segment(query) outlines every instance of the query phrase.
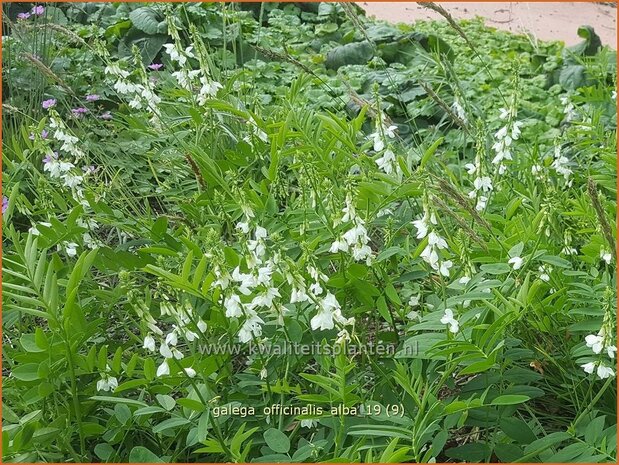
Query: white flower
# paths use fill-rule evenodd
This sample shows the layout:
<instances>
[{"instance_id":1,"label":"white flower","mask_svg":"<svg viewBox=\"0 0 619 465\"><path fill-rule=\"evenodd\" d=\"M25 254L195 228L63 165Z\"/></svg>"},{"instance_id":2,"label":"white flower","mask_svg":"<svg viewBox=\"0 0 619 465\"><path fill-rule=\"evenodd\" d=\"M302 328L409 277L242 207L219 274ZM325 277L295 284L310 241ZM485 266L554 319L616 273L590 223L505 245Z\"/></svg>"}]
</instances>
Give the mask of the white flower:
<instances>
[{"instance_id":1,"label":"white flower","mask_svg":"<svg viewBox=\"0 0 619 465\"><path fill-rule=\"evenodd\" d=\"M155 340L151 335L147 335L144 339L143 348L144 348L152 352L156 351L156 345Z\"/></svg>"},{"instance_id":2,"label":"white flower","mask_svg":"<svg viewBox=\"0 0 619 465\"><path fill-rule=\"evenodd\" d=\"M615 354L617 351L617 347L613 345L611 345L606 347L607 353L610 359L611 357L611 359L615 358Z\"/></svg>"},{"instance_id":3,"label":"white flower","mask_svg":"<svg viewBox=\"0 0 619 465\"><path fill-rule=\"evenodd\" d=\"M612 255L611 253L604 250L601 250L600 253L600 258L608 264L610 264L612 260Z\"/></svg>"},{"instance_id":4,"label":"white flower","mask_svg":"<svg viewBox=\"0 0 619 465\"><path fill-rule=\"evenodd\" d=\"M184 335L187 340L187 341L191 342L197 339L198 338L198 334L188 329L184 331Z\"/></svg>"},{"instance_id":5,"label":"white flower","mask_svg":"<svg viewBox=\"0 0 619 465\"><path fill-rule=\"evenodd\" d=\"M386 127L384 129L385 135L386 135L390 138L395 138L396 135L395 132L399 128L395 125L390 125L392 126Z\"/></svg>"},{"instance_id":6,"label":"white flower","mask_svg":"<svg viewBox=\"0 0 619 465\"><path fill-rule=\"evenodd\" d=\"M383 150L385 146L385 144L379 132L375 132L377 133L373 133L370 137L373 137L374 141L374 146L373 144L374 151L379 152Z\"/></svg>"},{"instance_id":7,"label":"white flower","mask_svg":"<svg viewBox=\"0 0 619 465\"><path fill-rule=\"evenodd\" d=\"M425 238L428 233L428 225L425 218L426 217L419 219L412 222L416 229L417 229L417 233L416 237L417 239L421 239Z\"/></svg>"},{"instance_id":8,"label":"white flower","mask_svg":"<svg viewBox=\"0 0 619 465\"><path fill-rule=\"evenodd\" d=\"M367 245L358 244L353 248L352 253L354 260L366 260L368 265L371 263L372 249Z\"/></svg>"},{"instance_id":9,"label":"white flower","mask_svg":"<svg viewBox=\"0 0 619 465\"><path fill-rule=\"evenodd\" d=\"M159 377L170 374L169 366L168 365L167 360L164 360L161 364L157 369L156 374L157 377Z\"/></svg>"},{"instance_id":10,"label":"white flower","mask_svg":"<svg viewBox=\"0 0 619 465\"><path fill-rule=\"evenodd\" d=\"M236 225L236 229L237 229L241 231L246 234L249 232L249 224L244 222L238 222Z\"/></svg>"},{"instance_id":11,"label":"white flower","mask_svg":"<svg viewBox=\"0 0 619 465\"><path fill-rule=\"evenodd\" d=\"M268 234L266 229L260 226L257 226L255 232L255 239L258 240L267 238L267 236Z\"/></svg>"},{"instance_id":12,"label":"white flower","mask_svg":"<svg viewBox=\"0 0 619 465\"><path fill-rule=\"evenodd\" d=\"M593 373L594 370L596 365L595 362L588 362L588 363L581 365L581 366L585 372L589 374Z\"/></svg>"},{"instance_id":13,"label":"white flower","mask_svg":"<svg viewBox=\"0 0 619 465\"><path fill-rule=\"evenodd\" d=\"M78 246L76 243L72 242L65 242L64 245L66 254L70 257L75 257L77 254L77 250L76 250Z\"/></svg>"},{"instance_id":14,"label":"white flower","mask_svg":"<svg viewBox=\"0 0 619 465\"><path fill-rule=\"evenodd\" d=\"M391 174L393 171L396 158L394 152L388 149L384 152L383 156L375 160L375 161L379 168L387 174Z\"/></svg>"},{"instance_id":15,"label":"white flower","mask_svg":"<svg viewBox=\"0 0 619 465\"><path fill-rule=\"evenodd\" d=\"M313 428L316 424L317 426L317 421L312 419L305 419L300 421L300 427L303 428Z\"/></svg>"},{"instance_id":16,"label":"white flower","mask_svg":"<svg viewBox=\"0 0 619 465\"><path fill-rule=\"evenodd\" d=\"M454 317L453 311L451 309L447 308L445 311L444 315L440 320L441 324L449 325L449 330L453 333L457 333L459 329L459 323Z\"/></svg>"},{"instance_id":17,"label":"white flower","mask_svg":"<svg viewBox=\"0 0 619 465\"><path fill-rule=\"evenodd\" d=\"M542 281L549 282L550 280L549 272L550 270L543 266L543 265L539 267L538 270L541 274L540 273L540 278Z\"/></svg>"},{"instance_id":18,"label":"white flower","mask_svg":"<svg viewBox=\"0 0 619 465\"><path fill-rule=\"evenodd\" d=\"M566 245L560 252L566 255L573 255L578 254L578 250L576 248L572 247Z\"/></svg>"},{"instance_id":19,"label":"white flower","mask_svg":"<svg viewBox=\"0 0 619 465\"><path fill-rule=\"evenodd\" d=\"M523 263L523 259L521 257L517 256L510 259L509 258L508 264L511 264L514 270L517 270L521 268Z\"/></svg>"},{"instance_id":20,"label":"white flower","mask_svg":"<svg viewBox=\"0 0 619 465\"><path fill-rule=\"evenodd\" d=\"M314 316L310 322L312 330L320 329L321 330L334 329L334 319L341 324L352 324L355 319L345 319L341 314L341 307L334 294L328 293L325 297L320 300L318 313Z\"/></svg>"},{"instance_id":21,"label":"white flower","mask_svg":"<svg viewBox=\"0 0 619 465\"><path fill-rule=\"evenodd\" d=\"M193 368L189 367L188 368L184 368L184 371L186 375L190 378L194 378L195 377L197 373L196 372Z\"/></svg>"},{"instance_id":22,"label":"white flower","mask_svg":"<svg viewBox=\"0 0 619 465\"><path fill-rule=\"evenodd\" d=\"M313 331L317 329L324 330L333 329L334 325L333 318L333 313L328 309L321 307L316 315L312 318L310 324Z\"/></svg>"},{"instance_id":23,"label":"white flower","mask_svg":"<svg viewBox=\"0 0 619 465\"><path fill-rule=\"evenodd\" d=\"M466 168L469 175L475 174L475 173L477 169L476 165L471 163L469 163L464 165L465 169Z\"/></svg>"},{"instance_id":24,"label":"white flower","mask_svg":"<svg viewBox=\"0 0 619 465\"><path fill-rule=\"evenodd\" d=\"M615 374L613 369L609 367L603 366L605 365L600 364L597 369L597 374L600 379L605 379L614 376Z\"/></svg>"},{"instance_id":25,"label":"white flower","mask_svg":"<svg viewBox=\"0 0 619 465\"><path fill-rule=\"evenodd\" d=\"M271 288L257 296L252 300L251 307L264 307L271 308L272 304L275 297L281 297L281 296L277 288Z\"/></svg>"},{"instance_id":26,"label":"white flower","mask_svg":"<svg viewBox=\"0 0 619 465\"><path fill-rule=\"evenodd\" d=\"M161 344L160 349L159 351L162 356L167 359L169 358L173 358L174 356L172 352L166 343L162 343L164 344Z\"/></svg>"},{"instance_id":27,"label":"white flower","mask_svg":"<svg viewBox=\"0 0 619 465\"><path fill-rule=\"evenodd\" d=\"M273 269L269 266L259 267L256 279L258 284L267 285L271 284L271 276L273 272Z\"/></svg>"},{"instance_id":28,"label":"white flower","mask_svg":"<svg viewBox=\"0 0 619 465\"><path fill-rule=\"evenodd\" d=\"M195 58L192 52L193 47L187 47L184 51L177 49L175 44L164 44L164 48L166 49L166 53L170 56L171 60L178 62L180 66L184 66L187 61L187 57Z\"/></svg>"},{"instance_id":29,"label":"white flower","mask_svg":"<svg viewBox=\"0 0 619 465\"><path fill-rule=\"evenodd\" d=\"M511 137L513 140L518 140L521 133L520 127L523 123L520 121L515 121L513 124L512 128Z\"/></svg>"},{"instance_id":30,"label":"white flower","mask_svg":"<svg viewBox=\"0 0 619 465\"><path fill-rule=\"evenodd\" d=\"M458 282L463 285L465 285L469 283L471 279L472 278L468 276L464 276L460 278Z\"/></svg>"},{"instance_id":31,"label":"white flower","mask_svg":"<svg viewBox=\"0 0 619 465\"><path fill-rule=\"evenodd\" d=\"M257 338L261 336L262 332L261 324L264 324L264 321L258 316L256 312L252 310L248 310L248 316L244 323L240 329L238 334L240 343L250 342L253 336Z\"/></svg>"},{"instance_id":32,"label":"white flower","mask_svg":"<svg viewBox=\"0 0 619 465\"><path fill-rule=\"evenodd\" d=\"M492 181L489 177L485 176L483 177L477 177L474 181L474 186L476 190L482 190L486 192L493 190Z\"/></svg>"},{"instance_id":33,"label":"white flower","mask_svg":"<svg viewBox=\"0 0 619 465\"><path fill-rule=\"evenodd\" d=\"M311 293L315 295L316 296L320 296L318 295L322 294L323 290L318 281L314 282L316 283L311 284L309 288Z\"/></svg>"},{"instance_id":34,"label":"white flower","mask_svg":"<svg viewBox=\"0 0 619 465\"><path fill-rule=\"evenodd\" d=\"M585 339L587 347L590 347L594 353L599 354L603 349L604 336L596 335L591 334L587 336L586 335Z\"/></svg>"},{"instance_id":35,"label":"white flower","mask_svg":"<svg viewBox=\"0 0 619 465\"><path fill-rule=\"evenodd\" d=\"M475 207L477 211L481 211L485 209L486 207L488 198L484 196L480 196Z\"/></svg>"},{"instance_id":36,"label":"white flower","mask_svg":"<svg viewBox=\"0 0 619 465\"><path fill-rule=\"evenodd\" d=\"M542 167L541 166L536 164L531 167L531 173L534 175L536 175L542 171Z\"/></svg>"},{"instance_id":37,"label":"white flower","mask_svg":"<svg viewBox=\"0 0 619 465\"><path fill-rule=\"evenodd\" d=\"M240 273L238 265L232 273L232 278L236 281L240 283L239 290L242 294L247 295L251 294L251 289L257 286L258 283L256 278L250 274Z\"/></svg>"},{"instance_id":38,"label":"white flower","mask_svg":"<svg viewBox=\"0 0 619 465\"><path fill-rule=\"evenodd\" d=\"M260 372L260 379L264 380L265 379L267 378L268 374L268 373L267 369L263 367Z\"/></svg>"},{"instance_id":39,"label":"white flower","mask_svg":"<svg viewBox=\"0 0 619 465\"><path fill-rule=\"evenodd\" d=\"M412 310L406 315L407 317L408 318L412 320L417 320L421 319L419 312Z\"/></svg>"},{"instance_id":40,"label":"white flower","mask_svg":"<svg viewBox=\"0 0 619 465\"><path fill-rule=\"evenodd\" d=\"M449 271L453 264L451 260L447 260L440 263L439 272L442 276L449 277L450 272Z\"/></svg>"},{"instance_id":41,"label":"white flower","mask_svg":"<svg viewBox=\"0 0 619 465\"><path fill-rule=\"evenodd\" d=\"M445 240L439 235L433 231L429 233L428 240L428 244L431 246L435 246L439 249L446 249L448 246Z\"/></svg>"},{"instance_id":42,"label":"white flower","mask_svg":"<svg viewBox=\"0 0 619 465\"><path fill-rule=\"evenodd\" d=\"M176 330L173 330L173 331L167 334L165 339L165 343L172 346L176 346L178 342L178 338L177 335Z\"/></svg>"},{"instance_id":43,"label":"white flower","mask_svg":"<svg viewBox=\"0 0 619 465\"><path fill-rule=\"evenodd\" d=\"M438 269L438 262L439 258L437 252L432 246L428 245L422 252L421 255L422 259L428 263L433 269Z\"/></svg>"},{"instance_id":44,"label":"white flower","mask_svg":"<svg viewBox=\"0 0 619 465\"><path fill-rule=\"evenodd\" d=\"M409 300L408 305L412 307L415 307L419 305L420 300L420 296L419 294L415 296L412 296Z\"/></svg>"},{"instance_id":45,"label":"white flower","mask_svg":"<svg viewBox=\"0 0 619 465\"><path fill-rule=\"evenodd\" d=\"M337 240L332 243L332 244L329 250L332 253L337 253L338 251L347 252L349 248L348 243L344 240Z\"/></svg>"},{"instance_id":46,"label":"white flower","mask_svg":"<svg viewBox=\"0 0 619 465\"><path fill-rule=\"evenodd\" d=\"M510 113L511 112L507 109L505 108L501 108L499 109L500 113L499 118L503 120L507 119L509 117Z\"/></svg>"},{"instance_id":47,"label":"white flower","mask_svg":"<svg viewBox=\"0 0 619 465\"><path fill-rule=\"evenodd\" d=\"M207 329L207 323L200 319L197 324L197 328L198 328L200 332L204 333Z\"/></svg>"},{"instance_id":48,"label":"white flower","mask_svg":"<svg viewBox=\"0 0 619 465\"><path fill-rule=\"evenodd\" d=\"M106 375L104 375L104 377L98 381L96 386L98 391L108 391L113 392L118 386L118 382L116 378L114 377L110 377Z\"/></svg>"},{"instance_id":49,"label":"white flower","mask_svg":"<svg viewBox=\"0 0 619 465\"><path fill-rule=\"evenodd\" d=\"M69 162L64 162L54 158L52 158L49 162L44 165L44 171L49 171L51 178L57 178L63 176L67 172L73 168L75 168L73 164Z\"/></svg>"},{"instance_id":50,"label":"white flower","mask_svg":"<svg viewBox=\"0 0 619 465\"><path fill-rule=\"evenodd\" d=\"M451 107L452 110L456 115L459 118L465 123L467 123L467 116L465 111L458 100L459 99L455 99Z\"/></svg>"},{"instance_id":51,"label":"white flower","mask_svg":"<svg viewBox=\"0 0 619 465\"><path fill-rule=\"evenodd\" d=\"M239 295L234 294L224 300L224 306L226 309L226 314L225 312L226 317L239 317L243 314L242 310L242 306Z\"/></svg>"}]
</instances>

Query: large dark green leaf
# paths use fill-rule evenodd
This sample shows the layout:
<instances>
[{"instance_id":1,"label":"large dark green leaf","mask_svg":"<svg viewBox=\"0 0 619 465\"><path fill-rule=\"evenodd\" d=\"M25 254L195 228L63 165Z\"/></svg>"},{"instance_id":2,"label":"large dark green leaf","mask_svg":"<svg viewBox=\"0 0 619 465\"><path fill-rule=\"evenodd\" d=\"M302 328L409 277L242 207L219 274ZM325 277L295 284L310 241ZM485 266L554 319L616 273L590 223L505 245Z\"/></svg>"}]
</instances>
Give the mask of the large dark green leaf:
<instances>
[{"instance_id":1,"label":"large dark green leaf","mask_svg":"<svg viewBox=\"0 0 619 465\"><path fill-rule=\"evenodd\" d=\"M366 64L373 56L373 47L369 42L363 41L339 46L328 52L325 63L326 68L336 70L342 66L360 64Z\"/></svg>"}]
</instances>

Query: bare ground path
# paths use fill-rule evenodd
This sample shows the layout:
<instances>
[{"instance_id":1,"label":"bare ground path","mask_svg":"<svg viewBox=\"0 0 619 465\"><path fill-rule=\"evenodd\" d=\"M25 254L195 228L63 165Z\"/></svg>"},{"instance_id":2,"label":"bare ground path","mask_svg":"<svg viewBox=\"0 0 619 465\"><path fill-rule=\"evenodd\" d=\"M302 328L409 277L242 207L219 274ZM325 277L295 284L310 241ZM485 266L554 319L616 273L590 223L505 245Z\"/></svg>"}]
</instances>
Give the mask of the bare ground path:
<instances>
[{"instance_id":1,"label":"bare ground path","mask_svg":"<svg viewBox=\"0 0 619 465\"><path fill-rule=\"evenodd\" d=\"M592 25L604 44L616 49L617 37L617 9L611 5L596 3L572 2L552 2L542 3L520 2L438 2L457 19L469 19L479 16L485 17L488 26L516 33L530 32L540 40L560 40L569 45L573 45L583 40L575 34L580 25ZM441 19L440 15L414 2L359 2L358 4L371 16L394 23L401 22L410 23L417 20L432 19Z\"/></svg>"}]
</instances>

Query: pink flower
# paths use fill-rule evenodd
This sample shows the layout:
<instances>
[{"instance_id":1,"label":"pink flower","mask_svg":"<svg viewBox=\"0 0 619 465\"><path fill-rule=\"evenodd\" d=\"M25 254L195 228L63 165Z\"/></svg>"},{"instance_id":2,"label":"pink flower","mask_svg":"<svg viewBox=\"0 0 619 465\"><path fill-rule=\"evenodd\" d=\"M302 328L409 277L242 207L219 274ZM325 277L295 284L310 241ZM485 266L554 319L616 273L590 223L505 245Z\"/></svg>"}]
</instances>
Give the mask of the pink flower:
<instances>
[{"instance_id":1,"label":"pink flower","mask_svg":"<svg viewBox=\"0 0 619 465\"><path fill-rule=\"evenodd\" d=\"M85 99L89 102L93 102L99 100L100 98L100 96L96 94L88 94L90 95L86 95Z\"/></svg>"},{"instance_id":2,"label":"pink flower","mask_svg":"<svg viewBox=\"0 0 619 465\"><path fill-rule=\"evenodd\" d=\"M107 111L100 115L100 117L101 119L106 120L111 120L112 118L111 112L109 111Z\"/></svg>"},{"instance_id":3,"label":"pink flower","mask_svg":"<svg viewBox=\"0 0 619 465\"><path fill-rule=\"evenodd\" d=\"M153 63L148 66L148 68L154 71L156 71L160 70L163 66L163 64L159 63Z\"/></svg>"},{"instance_id":4,"label":"pink flower","mask_svg":"<svg viewBox=\"0 0 619 465\"><path fill-rule=\"evenodd\" d=\"M53 99L44 100L42 103L42 105L43 109L47 109L51 108L55 106L57 102L56 99L51 98Z\"/></svg>"},{"instance_id":5,"label":"pink flower","mask_svg":"<svg viewBox=\"0 0 619 465\"><path fill-rule=\"evenodd\" d=\"M40 16L44 14L45 12L45 7L41 5L36 5L38 6L33 7L31 11L32 14L35 15Z\"/></svg>"},{"instance_id":6,"label":"pink flower","mask_svg":"<svg viewBox=\"0 0 619 465\"><path fill-rule=\"evenodd\" d=\"M30 13L24 12L17 14L17 19L21 20L25 20L29 18L31 16Z\"/></svg>"},{"instance_id":7,"label":"pink flower","mask_svg":"<svg viewBox=\"0 0 619 465\"><path fill-rule=\"evenodd\" d=\"M2 199L2 213L3 215L8 208L9 200L6 196L3 196Z\"/></svg>"}]
</instances>

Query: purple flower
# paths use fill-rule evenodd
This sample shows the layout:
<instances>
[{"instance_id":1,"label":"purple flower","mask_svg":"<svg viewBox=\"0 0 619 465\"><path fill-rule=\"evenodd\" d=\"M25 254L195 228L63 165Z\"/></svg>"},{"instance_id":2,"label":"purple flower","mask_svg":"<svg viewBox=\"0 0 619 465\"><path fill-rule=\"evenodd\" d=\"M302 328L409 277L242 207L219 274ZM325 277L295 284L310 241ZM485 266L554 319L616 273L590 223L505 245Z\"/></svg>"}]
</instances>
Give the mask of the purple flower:
<instances>
[{"instance_id":1,"label":"purple flower","mask_svg":"<svg viewBox=\"0 0 619 465\"><path fill-rule=\"evenodd\" d=\"M78 118L82 117L85 114L89 111L88 109L83 107L78 107L80 108L75 108L71 110L74 116Z\"/></svg>"},{"instance_id":2,"label":"purple flower","mask_svg":"<svg viewBox=\"0 0 619 465\"><path fill-rule=\"evenodd\" d=\"M106 120L111 120L112 118L111 112L109 111L107 111L100 115L100 117L101 119Z\"/></svg>"},{"instance_id":3,"label":"purple flower","mask_svg":"<svg viewBox=\"0 0 619 465\"><path fill-rule=\"evenodd\" d=\"M50 163L54 160L58 159L58 152L54 151L53 154L49 155L51 154L46 155L46 156L43 160L44 165L46 165Z\"/></svg>"},{"instance_id":4,"label":"purple flower","mask_svg":"<svg viewBox=\"0 0 619 465\"><path fill-rule=\"evenodd\" d=\"M45 109L48 109L53 107L55 106L57 102L56 99L52 99L54 98L46 100L45 99L42 103L42 107Z\"/></svg>"},{"instance_id":5,"label":"purple flower","mask_svg":"<svg viewBox=\"0 0 619 465\"><path fill-rule=\"evenodd\" d=\"M5 196L3 196L2 201L2 213L3 215L8 208L9 204L9 199Z\"/></svg>"},{"instance_id":6,"label":"purple flower","mask_svg":"<svg viewBox=\"0 0 619 465\"><path fill-rule=\"evenodd\" d=\"M40 134L42 139L46 139L49 133L45 130L42 130L41 134ZM35 139L35 135L34 133L30 133L29 138L30 140L34 140Z\"/></svg>"},{"instance_id":7,"label":"purple flower","mask_svg":"<svg viewBox=\"0 0 619 465\"><path fill-rule=\"evenodd\" d=\"M17 15L17 19L24 20L28 19L31 16L30 13L26 12L22 12Z\"/></svg>"},{"instance_id":8,"label":"purple flower","mask_svg":"<svg viewBox=\"0 0 619 465\"><path fill-rule=\"evenodd\" d=\"M88 94L90 95L86 95L85 99L89 102L93 102L99 100L100 98L100 96L96 94Z\"/></svg>"},{"instance_id":9,"label":"purple flower","mask_svg":"<svg viewBox=\"0 0 619 465\"><path fill-rule=\"evenodd\" d=\"M36 5L38 6L33 7L31 11L32 14L35 15L40 16L44 14L45 12L45 7L41 5Z\"/></svg>"},{"instance_id":10,"label":"purple flower","mask_svg":"<svg viewBox=\"0 0 619 465\"><path fill-rule=\"evenodd\" d=\"M149 65L148 64L148 68L154 71L156 71L160 70L163 66L163 64L159 63L154 63Z\"/></svg>"}]
</instances>

